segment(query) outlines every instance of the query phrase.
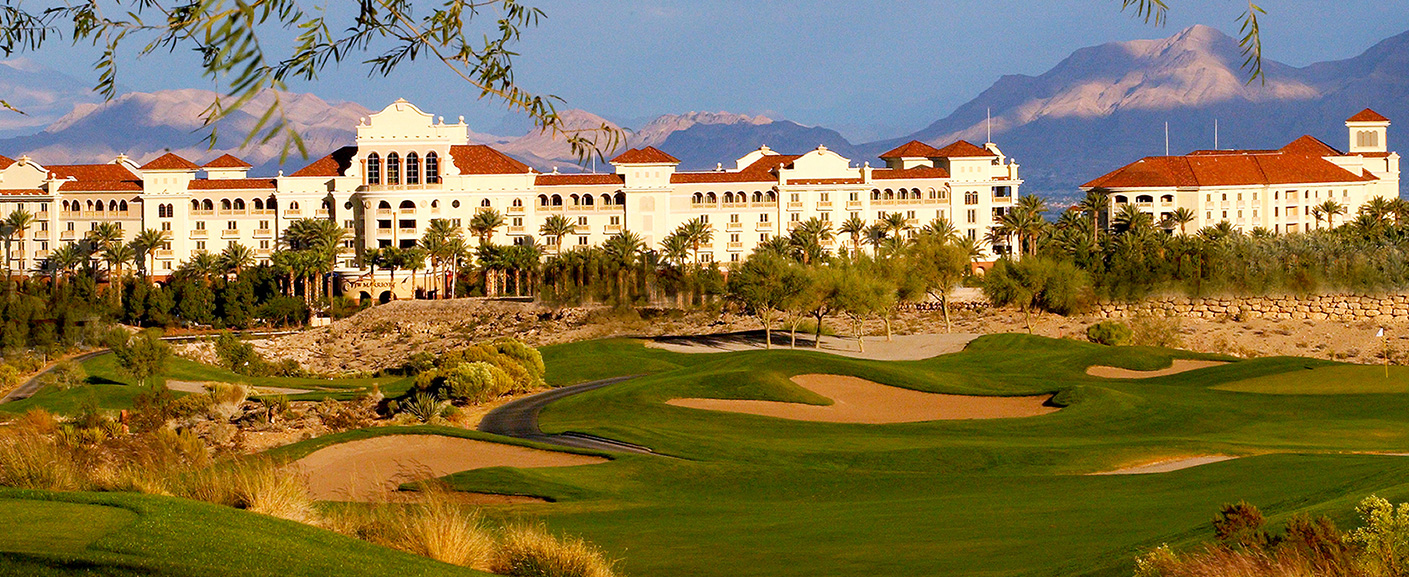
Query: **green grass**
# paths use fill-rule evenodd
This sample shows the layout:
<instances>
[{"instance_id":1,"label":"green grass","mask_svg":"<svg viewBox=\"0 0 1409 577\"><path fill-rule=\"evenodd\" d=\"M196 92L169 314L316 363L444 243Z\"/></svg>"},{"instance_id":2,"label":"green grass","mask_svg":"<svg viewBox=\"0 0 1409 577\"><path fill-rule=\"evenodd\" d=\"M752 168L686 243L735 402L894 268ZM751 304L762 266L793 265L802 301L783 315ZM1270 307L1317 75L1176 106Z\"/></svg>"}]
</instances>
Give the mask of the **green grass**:
<instances>
[{"instance_id":1,"label":"green grass","mask_svg":"<svg viewBox=\"0 0 1409 577\"><path fill-rule=\"evenodd\" d=\"M1291 374L1272 375L1216 386L1218 390L1237 392L1279 395L1343 395L1366 394L1409 394L1409 367L1396 366L1391 367L1354 365L1321 366Z\"/></svg>"},{"instance_id":2,"label":"green grass","mask_svg":"<svg viewBox=\"0 0 1409 577\"><path fill-rule=\"evenodd\" d=\"M874 362L803 351L781 350L689 355L644 348L638 341L614 340L558 346L543 351L555 385L637 373L647 376L566 399L546 408L540 422L547 432L580 431L648 446L670 457L624 457L603 465L562 469L468 471L448 477L457 489L542 495L561 502L532 509L554 529L583 535L620 558L628 575L800 576L826 574L909 575L1128 575L1135 554L1163 543L1189 548L1211 537L1210 520L1221 504L1246 498L1278 522L1296 513L1331 514L1342 524L1351 523L1354 503L1369 493L1409 501L1409 459L1352 452L1409 452L1409 394L1357 395L1248 395L1219 389L1263 382L1304 387L1306 374L1383 370L1289 357L1255 359L1169 376L1138 380L1107 380L1084 374L1092 364L1144 370L1167 367L1174 358L1232 359L1157 349L1104 347L1082 342L1000 334L977 340L962 353L913 362ZM989 395L1053 394L1062 411L1034 418L874 425L804 422L670 406L664 401L682 397L818 402L816 396L787 380L803 373L845 374L923 391ZM1085 474L1163 458L1201 454L1240 455L1244 458L1166 474L1131 476L1089 476Z\"/></svg>"},{"instance_id":3,"label":"green grass","mask_svg":"<svg viewBox=\"0 0 1409 577\"><path fill-rule=\"evenodd\" d=\"M373 576L418 575L437 577L467 576L484 574L395 551L298 523L211 504L147 495L100 493L54 493L30 491L0 490L0 510L12 527L18 519L20 527L0 531L0 575L138 575L183 577L226 576Z\"/></svg>"},{"instance_id":4,"label":"green grass","mask_svg":"<svg viewBox=\"0 0 1409 577\"><path fill-rule=\"evenodd\" d=\"M332 379L297 377L255 377L238 374L223 368L199 363L187 359L173 357L163 378L182 381L243 383L259 387L271 387L308 390L308 393L288 395L291 400L320 400L324 398L347 400L370 391L372 386L378 386L387 396L401 395L413 385L414 378L398 376ZM67 390L59 390L52 387L43 388L31 398L0 405L0 412L22 413L36 407L60 414L73 414L85 403L92 402L104 409L115 410L132 408L134 398L143 391L132 377L123 373L117 365L116 357L111 354L103 354L84 361L82 366L89 376L86 385ZM187 393L175 392L179 396Z\"/></svg>"}]
</instances>

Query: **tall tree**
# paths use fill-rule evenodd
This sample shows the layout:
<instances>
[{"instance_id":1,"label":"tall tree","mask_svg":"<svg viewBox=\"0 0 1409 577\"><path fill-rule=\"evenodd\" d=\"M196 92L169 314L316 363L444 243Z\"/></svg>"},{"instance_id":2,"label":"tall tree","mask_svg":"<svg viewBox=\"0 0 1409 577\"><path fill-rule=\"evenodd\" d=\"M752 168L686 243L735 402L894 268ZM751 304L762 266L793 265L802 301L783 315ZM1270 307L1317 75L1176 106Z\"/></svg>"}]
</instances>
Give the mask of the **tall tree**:
<instances>
[{"instance_id":1,"label":"tall tree","mask_svg":"<svg viewBox=\"0 0 1409 577\"><path fill-rule=\"evenodd\" d=\"M132 247L139 257L139 270L144 278L150 276L150 269L147 264L151 261L154 268L155 264L151 259L156 250L164 246L169 240L169 232L149 228L141 231L131 242Z\"/></svg>"},{"instance_id":2,"label":"tall tree","mask_svg":"<svg viewBox=\"0 0 1409 577\"><path fill-rule=\"evenodd\" d=\"M23 238L26 230L34 221L34 215L23 209L15 209L0 223L0 233L4 236L6 281L7 287L12 274L12 240L16 237Z\"/></svg>"},{"instance_id":3,"label":"tall tree","mask_svg":"<svg viewBox=\"0 0 1409 577\"><path fill-rule=\"evenodd\" d=\"M469 226L470 231L479 238L481 244L491 244L493 240L493 236L498 228L505 224L505 219L499 212L491 208L478 211L471 220Z\"/></svg>"},{"instance_id":4,"label":"tall tree","mask_svg":"<svg viewBox=\"0 0 1409 577\"><path fill-rule=\"evenodd\" d=\"M774 322L790 301L806 288L806 277L804 272L784 258L768 253L754 253L731 274L728 281L728 293L730 298L740 303L763 324L765 335L765 348L771 349L771 335Z\"/></svg>"}]
</instances>

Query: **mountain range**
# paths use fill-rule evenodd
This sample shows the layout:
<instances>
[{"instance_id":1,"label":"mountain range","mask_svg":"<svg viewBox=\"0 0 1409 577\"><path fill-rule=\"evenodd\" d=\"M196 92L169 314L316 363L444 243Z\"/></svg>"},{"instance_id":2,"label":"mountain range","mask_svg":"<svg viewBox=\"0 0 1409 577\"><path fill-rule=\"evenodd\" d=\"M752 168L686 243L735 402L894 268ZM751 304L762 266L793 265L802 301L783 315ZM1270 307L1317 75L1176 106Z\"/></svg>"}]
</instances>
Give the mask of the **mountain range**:
<instances>
[{"instance_id":1,"label":"mountain range","mask_svg":"<svg viewBox=\"0 0 1409 577\"><path fill-rule=\"evenodd\" d=\"M1078 50L1041 76L1007 75L951 114L903 138L855 144L836 131L780 119L723 112L698 112L660 116L635 129L618 126L587 110L561 110L566 128L624 128L626 147L655 146L682 159L682 170L711 170L765 144L779 151L802 152L823 145L860 163L912 138L940 146L961 138L981 144L989 137L1022 165L1026 192L1067 200L1081 183L1142 157L1164 153L1167 121L1172 154L1215 147L1215 121L1221 148L1276 148L1306 133L1339 147L1347 146L1343 119L1368 106L1409 127L1409 32L1384 40L1357 57L1296 67L1266 60L1266 82L1245 83L1237 41L1211 27L1195 26L1164 39L1109 43ZM37 134L0 139L0 153L74 162L102 162L121 152L142 161L171 150L198 161L229 151L256 165L255 173L271 174L281 166L277 142L240 150L237 138L256 122L256 114L237 113L219 124L217 150L206 149L199 115L216 94L198 89L125 94L105 103L74 81L22 61L0 61L0 97L26 110L26 116L0 114L0 137L44 126ZM327 102L313 95L281 93L290 121L301 131L312 158L353 141L357 120L370 112L360 104ZM519 137L471 133L472 140L492 145L541 170L583 171L561 138L532 131ZM250 108L258 112L276 94L268 92ZM49 79L42 91L31 88L38 73ZM290 170L306 162L295 156L283 164Z\"/></svg>"}]
</instances>

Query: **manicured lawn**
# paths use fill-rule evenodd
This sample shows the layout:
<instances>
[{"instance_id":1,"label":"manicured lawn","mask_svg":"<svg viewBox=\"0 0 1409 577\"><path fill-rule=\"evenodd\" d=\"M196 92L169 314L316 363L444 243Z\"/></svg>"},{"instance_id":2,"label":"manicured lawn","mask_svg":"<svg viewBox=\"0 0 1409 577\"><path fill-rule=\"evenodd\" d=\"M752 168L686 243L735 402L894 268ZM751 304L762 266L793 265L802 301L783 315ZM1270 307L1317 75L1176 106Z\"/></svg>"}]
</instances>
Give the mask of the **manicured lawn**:
<instances>
[{"instance_id":1,"label":"manicured lawn","mask_svg":"<svg viewBox=\"0 0 1409 577\"><path fill-rule=\"evenodd\" d=\"M1390 367L1361 365L1322 366L1292 374L1273 375L1221 385L1214 388L1227 391L1279 395L1337 395L1360 394L1409 394L1409 367L1401 366Z\"/></svg>"},{"instance_id":2,"label":"manicured lawn","mask_svg":"<svg viewBox=\"0 0 1409 577\"><path fill-rule=\"evenodd\" d=\"M962 353L916 362L874 362L789 350L692 355L664 352L623 339L546 348L549 373L560 384L628 374L652 374L549 405L540 419L546 432L585 432L648 446L670 457L630 456L602 465L569 469L493 469L460 473L449 478L460 489L543 495L561 502L527 509L558 530L581 534L621 558L629 575L1129 575L1134 554L1165 542L1188 548L1211 538L1209 523L1220 504L1247 499L1277 521L1297 513L1332 514L1343 526L1353 523L1353 503L1370 494L1409 501L1409 458L1350 453L1409 451L1409 395L1255 395L1219 390L1253 381L1305 387L1305 374L1344 371L1363 381L1383 370L1289 357L1257 359L1148 380L1107 380L1085 375L1090 364L1149 370L1168 366L1172 358L1214 358L1177 351L1105 347L1073 341L1002 334L981 338ZM787 380L803 373L845 374L923 391L995 395L1054 394L1061 411L1040 417L882 425L814 423L691 409L663 404L671 398L692 397L817 402L816 396ZM1206 454L1238 455L1244 458L1166 474L1130 476L1087 476L1091 473L1164 458Z\"/></svg>"},{"instance_id":3,"label":"manicured lawn","mask_svg":"<svg viewBox=\"0 0 1409 577\"><path fill-rule=\"evenodd\" d=\"M0 490L0 513L21 515L22 523L18 529L0 531L0 575L62 575L77 574L184 576L386 576L415 575L452 577L483 574L381 547L302 524L215 505L157 496L110 493L57 493Z\"/></svg>"},{"instance_id":4,"label":"manicured lawn","mask_svg":"<svg viewBox=\"0 0 1409 577\"><path fill-rule=\"evenodd\" d=\"M291 400L320 400L324 398L347 400L369 391L373 385L380 387L384 394L395 396L402 394L413 385L413 378L394 376L385 377L332 379L292 377L255 377L238 374L223 368L174 357L170 361L165 379L182 381L244 383L259 387L270 387L307 390L307 393L290 395ZM84 361L82 366L89 376L87 385L67 390L45 388L29 399L4 404L0 404L0 412L19 413L38 407L60 414L73 414L86 402L94 402L101 408L111 410L132 408L134 398L143 391L134 379L120 370L114 355L103 354ZM175 392L178 397L187 393Z\"/></svg>"}]
</instances>

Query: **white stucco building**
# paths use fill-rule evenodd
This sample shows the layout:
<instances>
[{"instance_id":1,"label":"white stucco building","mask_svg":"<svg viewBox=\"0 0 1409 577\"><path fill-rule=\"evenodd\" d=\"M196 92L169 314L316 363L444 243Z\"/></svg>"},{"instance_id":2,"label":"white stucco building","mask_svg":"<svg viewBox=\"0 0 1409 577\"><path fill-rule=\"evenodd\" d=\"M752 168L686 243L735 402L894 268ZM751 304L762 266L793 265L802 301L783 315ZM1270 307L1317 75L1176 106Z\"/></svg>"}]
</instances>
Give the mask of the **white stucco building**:
<instances>
[{"instance_id":1,"label":"white stucco building","mask_svg":"<svg viewBox=\"0 0 1409 577\"><path fill-rule=\"evenodd\" d=\"M615 171L604 174L543 174L488 146L471 144L463 117L451 125L400 100L360 121L355 142L293 173L272 178L248 178L249 164L226 155L200 166L170 153L140 166L124 157L100 165L43 165L31 158L0 161L0 217L19 207L36 214L36 222L16 240L12 263L17 270L32 270L59 244L81 238L97 221L118 221L130 237L146 227L169 231L170 245L157 252L154 274L164 276L200 250L217 253L233 242L254 248L259 259L267 259L290 223L301 218L332 219L351 231L339 268L349 278L357 276L356 255L361 248L415 245L432 219L446 219L465 228L478 210L495 209L507 220L493 240L501 244L537 238L541 223L552 214L572 218L578 229L562 246L595 245L624 230L636 231L653 248L676 227L702 216L714 227L714 240L701 257L718 262L741 261L757 244L813 217L839 224L854 215L869 222L898 211L916 228L935 218L949 219L962 233L979 240L1019 195L1019 167L991 143L983 147L960 141L939 149L914 141L882 155L885 167L847 159L823 147L797 154L782 154L764 147L711 172L679 171L679 160L655 148L631 149L611 160ZM992 255L1006 247L984 247Z\"/></svg>"},{"instance_id":2,"label":"white stucco building","mask_svg":"<svg viewBox=\"0 0 1409 577\"><path fill-rule=\"evenodd\" d=\"M1336 225L1353 216L1370 198L1398 199L1400 175L1398 152L1389 151L1387 141L1390 120L1368 108L1347 120L1348 152L1341 151L1311 136L1304 136L1277 150L1202 150L1182 156L1147 157L1082 185L1085 191L1100 187L1111 191L1111 213L1132 202L1159 222L1181 207L1192 210L1196 219L1186 225L1186 233L1225 221L1244 231L1260 226L1279 234L1312 230L1319 224L1311 209L1331 199L1345 208L1348 214L1337 217Z\"/></svg>"}]
</instances>

